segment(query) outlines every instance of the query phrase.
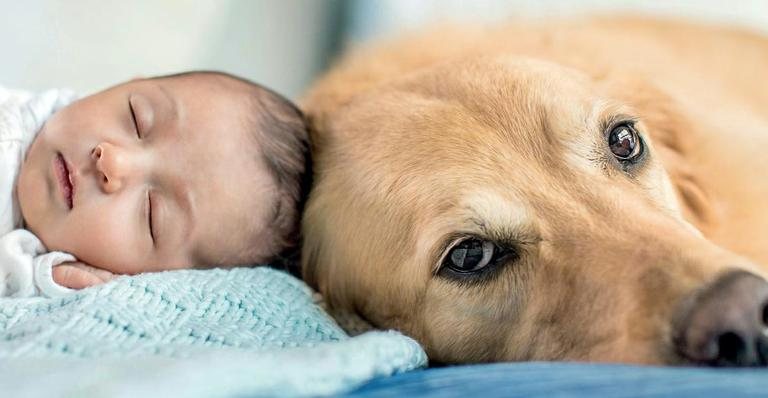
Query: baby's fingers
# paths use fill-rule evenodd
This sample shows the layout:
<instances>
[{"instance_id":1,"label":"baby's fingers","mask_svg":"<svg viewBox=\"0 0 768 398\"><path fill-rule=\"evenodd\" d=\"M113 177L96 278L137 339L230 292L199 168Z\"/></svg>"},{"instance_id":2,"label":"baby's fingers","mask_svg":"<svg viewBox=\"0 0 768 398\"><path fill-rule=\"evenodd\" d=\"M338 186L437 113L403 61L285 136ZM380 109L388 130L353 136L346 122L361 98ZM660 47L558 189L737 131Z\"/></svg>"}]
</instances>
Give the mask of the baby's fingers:
<instances>
[{"instance_id":1,"label":"baby's fingers","mask_svg":"<svg viewBox=\"0 0 768 398\"><path fill-rule=\"evenodd\" d=\"M99 269L78 262L59 265L53 268L52 273L54 281L59 285L73 289L80 289L105 283L115 277L115 275L107 271Z\"/></svg>"}]
</instances>

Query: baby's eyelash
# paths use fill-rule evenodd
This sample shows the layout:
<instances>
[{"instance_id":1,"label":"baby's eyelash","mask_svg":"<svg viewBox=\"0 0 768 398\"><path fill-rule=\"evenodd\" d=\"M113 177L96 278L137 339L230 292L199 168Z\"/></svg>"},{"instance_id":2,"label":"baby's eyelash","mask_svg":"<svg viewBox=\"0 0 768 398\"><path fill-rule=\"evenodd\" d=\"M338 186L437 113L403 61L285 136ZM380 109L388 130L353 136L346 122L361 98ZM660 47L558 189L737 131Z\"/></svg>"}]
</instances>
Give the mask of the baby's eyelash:
<instances>
[{"instance_id":1,"label":"baby's eyelash","mask_svg":"<svg viewBox=\"0 0 768 398\"><path fill-rule=\"evenodd\" d=\"M155 240L154 231L152 223L152 207L151 194L148 190L147 195L147 208L148 208L147 212L148 226L149 232L153 242L154 244Z\"/></svg>"},{"instance_id":2,"label":"baby's eyelash","mask_svg":"<svg viewBox=\"0 0 768 398\"><path fill-rule=\"evenodd\" d=\"M138 120L137 120L133 105L130 99L129 99L128 103L131 116L135 131L138 138L141 139L141 133L139 127Z\"/></svg>"}]
</instances>

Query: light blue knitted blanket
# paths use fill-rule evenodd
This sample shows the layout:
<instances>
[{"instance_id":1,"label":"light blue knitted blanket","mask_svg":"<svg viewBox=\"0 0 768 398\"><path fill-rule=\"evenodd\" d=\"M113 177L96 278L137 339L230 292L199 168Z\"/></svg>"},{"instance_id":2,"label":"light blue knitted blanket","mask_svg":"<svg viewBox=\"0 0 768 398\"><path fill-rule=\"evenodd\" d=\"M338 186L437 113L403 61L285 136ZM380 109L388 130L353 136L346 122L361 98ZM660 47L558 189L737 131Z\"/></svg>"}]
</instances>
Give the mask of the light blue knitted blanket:
<instances>
[{"instance_id":1,"label":"light blue knitted blanket","mask_svg":"<svg viewBox=\"0 0 768 398\"><path fill-rule=\"evenodd\" d=\"M220 397L270 395L297 396L334 394L350 389L372 378L418 368L426 365L426 355L415 341L396 332L372 332L349 338L325 312L313 302L310 289L301 281L283 272L261 267L200 271L177 271L120 278L106 285L84 290L60 299L0 299L0 390L3 396L43 397L62 396L85 397Z\"/></svg>"}]
</instances>

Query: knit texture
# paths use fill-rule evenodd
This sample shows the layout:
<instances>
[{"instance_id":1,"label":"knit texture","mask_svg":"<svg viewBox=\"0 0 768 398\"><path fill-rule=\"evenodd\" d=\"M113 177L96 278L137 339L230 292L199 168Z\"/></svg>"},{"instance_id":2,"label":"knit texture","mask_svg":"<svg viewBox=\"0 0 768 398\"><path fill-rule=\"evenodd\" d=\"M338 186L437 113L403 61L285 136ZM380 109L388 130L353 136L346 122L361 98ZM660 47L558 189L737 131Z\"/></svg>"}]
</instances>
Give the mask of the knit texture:
<instances>
[{"instance_id":1,"label":"knit texture","mask_svg":"<svg viewBox=\"0 0 768 398\"><path fill-rule=\"evenodd\" d=\"M120 278L108 284L84 290L62 298L0 299L0 390L15 396L181 396L192 397L260 395L317 395L338 393L354 387L371 378L417 368L426 365L426 355L416 342L396 332L370 332L354 338L348 337L324 311L313 302L311 290L301 281L283 272L262 267L201 271L185 270Z\"/></svg>"}]
</instances>

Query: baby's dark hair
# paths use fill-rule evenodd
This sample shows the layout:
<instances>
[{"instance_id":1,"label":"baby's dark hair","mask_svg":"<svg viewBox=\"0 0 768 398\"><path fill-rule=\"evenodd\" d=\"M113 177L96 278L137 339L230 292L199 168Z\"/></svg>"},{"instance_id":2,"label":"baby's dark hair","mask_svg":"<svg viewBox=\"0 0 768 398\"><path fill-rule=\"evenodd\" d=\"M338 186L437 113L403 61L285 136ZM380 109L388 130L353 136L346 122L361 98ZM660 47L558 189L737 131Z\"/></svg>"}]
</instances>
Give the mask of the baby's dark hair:
<instances>
[{"instance_id":1,"label":"baby's dark hair","mask_svg":"<svg viewBox=\"0 0 768 398\"><path fill-rule=\"evenodd\" d=\"M299 232L301 213L308 194L311 176L311 163L308 125L302 112L294 103L269 88L240 77L219 71L194 71L158 77L159 78L170 78L199 75L205 75L227 79L242 83L246 90L246 109L252 110L245 122L249 134L258 144L263 162L273 180L276 191L276 200L271 214L267 216L267 227L270 233L263 238L271 240L268 245L273 255L269 258L260 259L258 261L282 268L292 269L297 266L298 258Z\"/></svg>"}]
</instances>

